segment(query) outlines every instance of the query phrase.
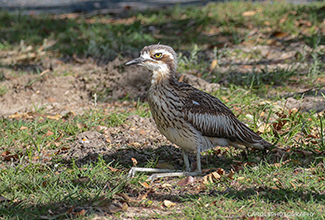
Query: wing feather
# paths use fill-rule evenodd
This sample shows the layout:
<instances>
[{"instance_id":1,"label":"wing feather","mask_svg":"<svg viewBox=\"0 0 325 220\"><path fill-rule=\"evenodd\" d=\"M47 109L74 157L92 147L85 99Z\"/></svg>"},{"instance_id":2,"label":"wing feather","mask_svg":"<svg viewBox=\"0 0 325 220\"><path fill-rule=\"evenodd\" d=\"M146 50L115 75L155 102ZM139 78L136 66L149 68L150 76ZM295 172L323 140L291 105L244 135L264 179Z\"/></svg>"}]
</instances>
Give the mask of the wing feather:
<instances>
[{"instance_id":1,"label":"wing feather","mask_svg":"<svg viewBox=\"0 0 325 220\"><path fill-rule=\"evenodd\" d=\"M229 108L225 105L217 98L211 95L196 89L190 89L192 90L187 90L187 92L183 94L184 99L184 105L183 112L184 118L205 136L211 137L224 138L228 139L232 142L240 142L244 144L254 144L258 143L265 142L262 138L240 121L236 117Z\"/></svg>"}]
</instances>

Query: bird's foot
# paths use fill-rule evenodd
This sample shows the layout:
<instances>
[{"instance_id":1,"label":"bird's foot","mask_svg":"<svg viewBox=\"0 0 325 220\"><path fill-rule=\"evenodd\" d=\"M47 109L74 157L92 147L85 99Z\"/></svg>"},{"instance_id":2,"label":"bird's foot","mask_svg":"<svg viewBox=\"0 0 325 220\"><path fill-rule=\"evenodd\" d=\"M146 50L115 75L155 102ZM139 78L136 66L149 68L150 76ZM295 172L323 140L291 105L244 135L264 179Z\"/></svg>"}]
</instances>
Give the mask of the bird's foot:
<instances>
[{"instance_id":1,"label":"bird's foot","mask_svg":"<svg viewBox=\"0 0 325 220\"><path fill-rule=\"evenodd\" d=\"M196 171L194 172L185 172L177 170L177 171L172 170L168 169L149 168L134 167L132 167L129 172L128 174L128 178L133 177L134 177L136 172L147 172L156 173L149 176L147 180L152 182L153 181L158 178L168 177L172 177L191 176L197 176L203 173L201 172Z\"/></svg>"}]
</instances>

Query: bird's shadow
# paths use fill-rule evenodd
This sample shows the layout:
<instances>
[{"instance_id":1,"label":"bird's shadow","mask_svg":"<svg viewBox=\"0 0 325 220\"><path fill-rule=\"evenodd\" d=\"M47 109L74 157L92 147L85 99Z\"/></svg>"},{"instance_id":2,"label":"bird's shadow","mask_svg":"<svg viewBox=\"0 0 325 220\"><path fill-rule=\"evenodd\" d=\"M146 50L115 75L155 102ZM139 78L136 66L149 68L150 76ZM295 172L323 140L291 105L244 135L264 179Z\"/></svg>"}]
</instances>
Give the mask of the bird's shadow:
<instances>
[{"instance_id":1,"label":"bird's shadow","mask_svg":"<svg viewBox=\"0 0 325 220\"><path fill-rule=\"evenodd\" d=\"M184 191L184 193L176 194L170 194L162 193L158 191L147 195L155 200L162 201L166 199L176 202L182 202L185 198L190 199L194 199L200 196L204 195L213 197L217 195L222 195L227 198L242 200L248 199L254 196L258 196L271 202L280 202L308 200L312 199L319 202L325 200L325 195L314 191L309 191L308 189L279 186L274 188L263 185L249 188L232 186L231 184L240 184L234 180L233 183L228 182L227 189L223 191L214 189L196 193ZM127 171L134 165L132 158L136 158L138 167L145 167L150 163L154 165L161 162L173 165L175 169L183 170L182 150L172 145L163 145L158 147L132 148L127 148L117 149L102 155L102 157L107 164L117 165ZM270 152L266 155L261 151L247 151L246 155L240 150L236 150L233 148L216 148L201 155L202 169L223 168L228 173L231 169L236 169L236 165L241 164L246 164L253 167L261 163L265 163L272 166L280 163L284 160L294 162L286 165L290 166L295 166L297 159L297 155L295 154L279 157ZM80 167L90 163L95 163L98 159L99 154L90 154L74 161ZM319 156L315 155L300 155L302 161L299 165L299 168L310 168L310 165L316 161ZM196 156L194 153L189 155L190 161L195 161ZM138 196L145 191L133 193L133 196ZM68 164L72 161L66 161Z\"/></svg>"}]
</instances>

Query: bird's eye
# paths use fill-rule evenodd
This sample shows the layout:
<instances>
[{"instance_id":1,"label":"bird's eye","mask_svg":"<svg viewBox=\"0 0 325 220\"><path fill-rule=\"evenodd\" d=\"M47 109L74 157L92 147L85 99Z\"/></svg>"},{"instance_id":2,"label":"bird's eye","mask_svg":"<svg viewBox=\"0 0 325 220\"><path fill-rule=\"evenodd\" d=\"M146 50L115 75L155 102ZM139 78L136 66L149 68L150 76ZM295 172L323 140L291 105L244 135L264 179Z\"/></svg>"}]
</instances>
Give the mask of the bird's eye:
<instances>
[{"instance_id":1,"label":"bird's eye","mask_svg":"<svg viewBox=\"0 0 325 220\"><path fill-rule=\"evenodd\" d=\"M162 53L156 53L155 55L154 53L154 58L161 58L162 57Z\"/></svg>"}]
</instances>

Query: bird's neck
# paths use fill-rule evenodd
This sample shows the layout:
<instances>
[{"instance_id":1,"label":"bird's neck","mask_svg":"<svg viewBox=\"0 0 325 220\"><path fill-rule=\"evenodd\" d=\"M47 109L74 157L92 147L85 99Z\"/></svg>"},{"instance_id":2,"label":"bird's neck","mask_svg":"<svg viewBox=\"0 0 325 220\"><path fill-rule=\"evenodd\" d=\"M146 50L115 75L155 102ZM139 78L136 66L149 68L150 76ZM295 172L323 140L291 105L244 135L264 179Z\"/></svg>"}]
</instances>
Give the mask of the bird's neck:
<instances>
[{"instance_id":1,"label":"bird's neck","mask_svg":"<svg viewBox=\"0 0 325 220\"><path fill-rule=\"evenodd\" d=\"M154 70L153 72L152 70L151 85L153 87L166 86L171 83L175 81L176 81L175 76L175 71L173 70L164 71L158 70Z\"/></svg>"}]
</instances>

